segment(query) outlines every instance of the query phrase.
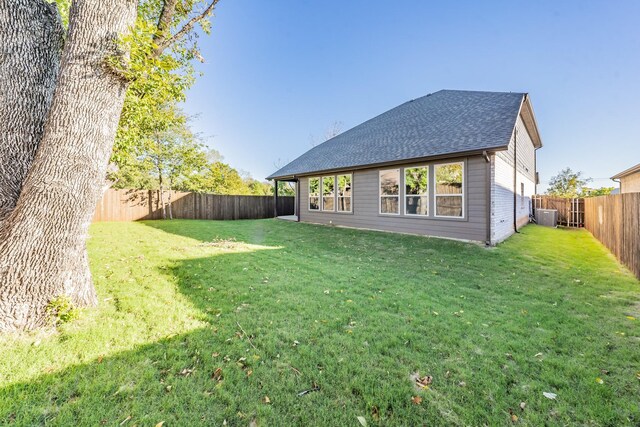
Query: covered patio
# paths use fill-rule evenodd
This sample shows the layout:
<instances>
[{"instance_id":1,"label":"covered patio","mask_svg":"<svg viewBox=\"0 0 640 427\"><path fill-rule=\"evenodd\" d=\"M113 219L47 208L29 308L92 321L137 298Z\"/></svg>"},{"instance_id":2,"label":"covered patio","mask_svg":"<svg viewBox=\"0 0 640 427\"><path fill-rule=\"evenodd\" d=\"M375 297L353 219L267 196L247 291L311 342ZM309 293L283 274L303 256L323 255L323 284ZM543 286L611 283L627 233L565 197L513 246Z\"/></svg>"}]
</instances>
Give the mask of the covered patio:
<instances>
[{"instance_id":1,"label":"covered patio","mask_svg":"<svg viewBox=\"0 0 640 427\"><path fill-rule=\"evenodd\" d=\"M289 178L282 178L274 180L274 217L279 219L291 221L299 222L299 181L297 177L293 176ZM293 205L292 207L290 198L292 197L291 192L293 192Z\"/></svg>"}]
</instances>

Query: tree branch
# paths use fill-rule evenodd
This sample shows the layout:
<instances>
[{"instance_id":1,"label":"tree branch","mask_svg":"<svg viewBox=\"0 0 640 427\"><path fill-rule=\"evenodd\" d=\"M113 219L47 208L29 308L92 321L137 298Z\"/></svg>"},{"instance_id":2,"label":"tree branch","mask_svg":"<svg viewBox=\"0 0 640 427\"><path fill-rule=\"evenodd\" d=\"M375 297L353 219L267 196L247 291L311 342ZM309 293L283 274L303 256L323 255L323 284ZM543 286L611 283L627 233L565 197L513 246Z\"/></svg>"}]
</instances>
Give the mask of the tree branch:
<instances>
[{"instance_id":1,"label":"tree branch","mask_svg":"<svg viewBox=\"0 0 640 427\"><path fill-rule=\"evenodd\" d=\"M173 19L178 0L165 0L163 4L162 10L157 24L157 33L154 35L153 40L157 45L159 45L165 42L167 37L165 36L169 33Z\"/></svg>"},{"instance_id":2,"label":"tree branch","mask_svg":"<svg viewBox=\"0 0 640 427\"><path fill-rule=\"evenodd\" d=\"M153 53L158 56L168 47L179 40L191 31L196 24L210 15L213 11L219 0L212 0L210 4L206 7L204 11L190 19L183 27L172 36L167 38L163 35L167 29L164 25L168 25L163 19L171 19L175 10L177 0L166 0L158 25L158 29L160 34L155 40L157 47ZM161 30L161 23L164 27Z\"/></svg>"}]
</instances>

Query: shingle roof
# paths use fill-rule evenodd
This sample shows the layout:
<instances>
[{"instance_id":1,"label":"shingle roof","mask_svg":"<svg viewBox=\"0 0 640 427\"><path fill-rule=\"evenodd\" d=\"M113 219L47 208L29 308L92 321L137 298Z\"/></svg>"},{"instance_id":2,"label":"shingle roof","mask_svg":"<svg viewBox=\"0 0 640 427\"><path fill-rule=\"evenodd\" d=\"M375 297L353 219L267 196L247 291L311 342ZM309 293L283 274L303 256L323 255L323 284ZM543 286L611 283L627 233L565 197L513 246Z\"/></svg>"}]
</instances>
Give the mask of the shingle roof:
<instances>
[{"instance_id":1,"label":"shingle roof","mask_svg":"<svg viewBox=\"0 0 640 427\"><path fill-rule=\"evenodd\" d=\"M266 178L271 179L332 170L345 169L412 159L419 159L450 154L505 148L508 144L514 128L524 93L443 90L407 102L365 122L313 148Z\"/></svg>"}]
</instances>

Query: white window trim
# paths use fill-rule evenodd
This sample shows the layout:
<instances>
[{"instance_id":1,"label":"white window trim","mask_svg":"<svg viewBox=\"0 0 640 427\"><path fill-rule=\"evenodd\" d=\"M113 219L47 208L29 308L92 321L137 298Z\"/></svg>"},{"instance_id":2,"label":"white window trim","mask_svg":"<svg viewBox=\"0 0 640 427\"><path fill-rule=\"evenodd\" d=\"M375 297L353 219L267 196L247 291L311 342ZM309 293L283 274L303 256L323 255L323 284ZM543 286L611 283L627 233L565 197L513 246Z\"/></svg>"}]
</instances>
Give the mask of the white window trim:
<instances>
[{"instance_id":1,"label":"white window trim","mask_svg":"<svg viewBox=\"0 0 640 427\"><path fill-rule=\"evenodd\" d=\"M321 179L320 193L321 195L321 210L324 212L335 212L336 210L336 198L337 194L336 189L336 176L334 175L332 176L322 176ZM334 182L333 191L333 196L332 196L334 200L333 209L325 209L324 202L325 195L324 194L324 179L327 178L332 178ZM327 196L325 197L329 197L331 196Z\"/></svg>"},{"instance_id":2,"label":"white window trim","mask_svg":"<svg viewBox=\"0 0 640 427\"><path fill-rule=\"evenodd\" d=\"M434 175L434 192L434 217L439 218L466 219L465 202L466 179L465 177L466 173L465 162L463 161L457 162L437 163L433 165ZM462 192L453 194L437 194L437 187L436 170L438 166L455 165L453 164L458 164L462 166ZM461 197L462 202L461 207L462 215L460 216L437 215L437 204L438 196L452 196Z\"/></svg>"},{"instance_id":3,"label":"white window trim","mask_svg":"<svg viewBox=\"0 0 640 427\"><path fill-rule=\"evenodd\" d=\"M402 183L402 179L401 168L395 169L389 169L379 170L378 188L379 192L378 202L379 204L379 215L400 216L402 211L401 203L400 202L402 198L401 195L402 194L401 187ZM391 171L398 171L398 195L382 195L381 190L381 176L383 172L388 172ZM381 210L381 205L382 205L381 201L382 197L390 198L395 196L398 200L398 213L388 213L390 212L383 213Z\"/></svg>"},{"instance_id":4,"label":"white window trim","mask_svg":"<svg viewBox=\"0 0 640 427\"><path fill-rule=\"evenodd\" d=\"M430 177L430 165L417 165L415 166L410 166L403 168L402 174L404 183L403 188L404 200L405 202L403 206L404 215L406 216L424 218L429 217L430 209L430 190L431 186ZM416 169L419 168L427 168L427 194L423 196L421 195L414 195L406 193L406 169ZM407 213L406 206L406 202L408 197L427 197L427 210L426 214L413 214Z\"/></svg>"},{"instance_id":5,"label":"white window trim","mask_svg":"<svg viewBox=\"0 0 640 427\"><path fill-rule=\"evenodd\" d=\"M353 176L352 172L347 174L340 174L335 176L335 186L334 186L336 198L335 201L336 212L343 213L353 213ZM350 176L351 195L347 196L339 196L339 181L338 177L342 176ZM339 205L338 201L341 197L344 198L348 198L350 201L349 206L349 210L338 210Z\"/></svg>"},{"instance_id":6,"label":"white window trim","mask_svg":"<svg viewBox=\"0 0 640 427\"><path fill-rule=\"evenodd\" d=\"M310 206L310 199L315 196L311 196L311 189L310 185L312 179L316 179L320 180L320 177L310 177L308 180L308 200L307 207L308 211L320 211L321 202L320 198L321 198L320 192L318 196L318 208L313 210ZM321 190L321 181L319 181L319 184L318 189Z\"/></svg>"}]
</instances>

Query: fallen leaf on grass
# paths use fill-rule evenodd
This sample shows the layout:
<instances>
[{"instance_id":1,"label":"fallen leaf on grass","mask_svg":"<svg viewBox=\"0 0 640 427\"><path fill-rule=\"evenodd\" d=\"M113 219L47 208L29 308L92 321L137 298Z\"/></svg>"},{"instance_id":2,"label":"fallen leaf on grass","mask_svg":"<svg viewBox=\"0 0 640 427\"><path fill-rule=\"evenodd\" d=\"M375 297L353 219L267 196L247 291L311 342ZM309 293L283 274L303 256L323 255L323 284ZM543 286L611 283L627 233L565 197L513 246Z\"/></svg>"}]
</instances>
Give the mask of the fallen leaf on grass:
<instances>
[{"instance_id":1,"label":"fallen leaf on grass","mask_svg":"<svg viewBox=\"0 0 640 427\"><path fill-rule=\"evenodd\" d=\"M466 385L466 382L462 381L461 380L458 384L458 386L463 387L467 386Z\"/></svg>"},{"instance_id":2,"label":"fallen leaf on grass","mask_svg":"<svg viewBox=\"0 0 640 427\"><path fill-rule=\"evenodd\" d=\"M631 320L635 320L637 319L633 316L626 316L627 319Z\"/></svg>"},{"instance_id":3,"label":"fallen leaf on grass","mask_svg":"<svg viewBox=\"0 0 640 427\"><path fill-rule=\"evenodd\" d=\"M428 388L430 384L431 384L433 380L433 376L424 376L416 379L416 385L421 388Z\"/></svg>"},{"instance_id":4,"label":"fallen leaf on grass","mask_svg":"<svg viewBox=\"0 0 640 427\"><path fill-rule=\"evenodd\" d=\"M223 377L222 369L220 368L216 368L211 378L215 381L221 381Z\"/></svg>"},{"instance_id":5,"label":"fallen leaf on grass","mask_svg":"<svg viewBox=\"0 0 640 427\"><path fill-rule=\"evenodd\" d=\"M413 396L411 400L413 404L418 405L420 405L422 401L422 398L419 396Z\"/></svg>"},{"instance_id":6,"label":"fallen leaf on grass","mask_svg":"<svg viewBox=\"0 0 640 427\"><path fill-rule=\"evenodd\" d=\"M246 376L248 377L252 375L253 371L250 369L246 372Z\"/></svg>"},{"instance_id":7,"label":"fallen leaf on grass","mask_svg":"<svg viewBox=\"0 0 640 427\"><path fill-rule=\"evenodd\" d=\"M519 406L522 411L523 409L523 412L526 406L526 402L522 401L524 402L521 402Z\"/></svg>"},{"instance_id":8,"label":"fallen leaf on grass","mask_svg":"<svg viewBox=\"0 0 640 427\"><path fill-rule=\"evenodd\" d=\"M595 379L596 383L600 384L604 384L604 383L603 379L602 379L598 377L598 378Z\"/></svg>"},{"instance_id":9,"label":"fallen leaf on grass","mask_svg":"<svg viewBox=\"0 0 640 427\"><path fill-rule=\"evenodd\" d=\"M165 421L161 421L159 422L154 426L157 427L161 427L163 426Z\"/></svg>"},{"instance_id":10,"label":"fallen leaf on grass","mask_svg":"<svg viewBox=\"0 0 640 427\"><path fill-rule=\"evenodd\" d=\"M379 410L377 406L373 406L372 409L372 418L375 420L373 421L378 421L379 419Z\"/></svg>"},{"instance_id":11,"label":"fallen leaf on grass","mask_svg":"<svg viewBox=\"0 0 640 427\"><path fill-rule=\"evenodd\" d=\"M263 399L262 398L263 403L268 404L272 403L271 402L270 398L269 397L265 395Z\"/></svg>"},{"instance_id":12,"label":"fallen leaf on grass","mask_svg":"<svg viewBox=\"0 0 640 427\"><path fill-rule=\"evenodd\" d=\"M367 423L366 419L362 416L357 416L357 418L359 422L363 427L367 427Z\"/></svg>"},{"instance_id":13,"label":"fallen leaf on grass","mask_svg":"<svg viewBox=\"0 0 640 427\"><path fill-rule=\"evenodd\" d=\"M179 374L179 375L187 377L192 373L193 373L193 369L188 368L184 368Z\"/></svg>"},{"instance_id":14,"label":"fallen leaf on grass","mask_svg":"<svg viewBox=\"0 0 640 427\"><path fill-rule=\"evenodd\" d=\"M102 355L100 355L97 360L97 361L99 364L102 363L104 356Z\"/></svg>"},{"instance_id":15,"label":"fallen leaf on grass","mask_svg":"<svg viewBox=\"0 0 640 427\"><path fill-rule=\"evenodd\" d=\"M543 395L547 398L553 400L555 400L557 396L557 394L548 392L543 392Z\"/></svg>"}]
</instances>

